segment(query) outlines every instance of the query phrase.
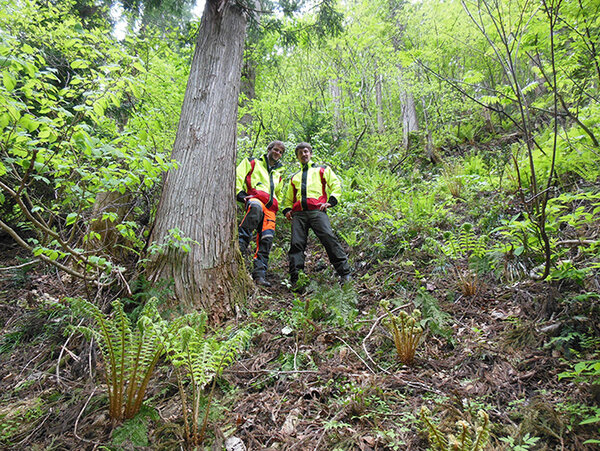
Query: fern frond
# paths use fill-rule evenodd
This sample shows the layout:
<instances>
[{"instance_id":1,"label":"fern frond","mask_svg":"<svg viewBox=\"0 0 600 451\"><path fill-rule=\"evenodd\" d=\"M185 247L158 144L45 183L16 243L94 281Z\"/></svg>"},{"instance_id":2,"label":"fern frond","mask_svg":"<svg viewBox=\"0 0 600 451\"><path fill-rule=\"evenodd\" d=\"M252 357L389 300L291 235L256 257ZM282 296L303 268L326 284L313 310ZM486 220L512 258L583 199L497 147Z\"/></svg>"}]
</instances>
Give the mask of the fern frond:
<instances>
[{"instance_id":1,"label":"fern frond","mask_svg":"<svg viewBox=\"0 0 600 451\"><path fill-rule=\"evenodd\" d=\"M416 309L409 315L402 310L397 317L388 309L389 301L381 301L380 305L386 313L388 322L384 322L392 334L398 357L402 363L408 365L412 363L418 346L422 338L423 330L420 324L421 316L420 310Z\"/></svg>"},{"instance_id":2,"label":"fern frond","mask_svg":"<svg viewBox=\"0 0 600 451\"><path fill-rule=\"evenodd\" d=\"M424 406L421 408L420 415L421 419L425 426L428 433L429 439L432 445L435 449L444 450L448 449L448 440L442 435L437 426L431 420L429 416L430 414L429 410Z\"/></svg>"},{"instance_id":3,"label":"fern frond","mask_svg":"<svg viewBox=\"0 0 600 451\"><path fill-rule=\"evenodd\" d=\"M139 411L152 372L164 348L161 338L168 326L167 322L161 319L155 304L156 300L149 301L142 311L134 330L123 308L123 304L118 299L112 303L113 311L111 317L104 314L99 308L89 301L81 299L72 299L70 302L74 312L94 320L95 327L80 326L73 328L97 340L105 366L105 377L108 390L110 418L117 421L123 418L131 418Z\"/></svg>"},{"instance_id":4,"label":"fern frond","mask_svg":"<svg viewBox=\"0 0 600 451\"><path fill-rule=\"evenodd\" d=\"M208 341L205 340L201 341L193 341L193 351L190 352L190 366L188 370L192 375L195 383L199 388L203 388L212 378L216 373L218 364L214 353L212 344Z\"/></svg>"},{"instance_id":5,"label":"fern frond","mask_svg":"<svg viewBox=\"0 0 600 451\"><path fill-rule=\"evenodd\" d=\"M218 365L216 369L218 375L222 374L224 369L232 364L239 352L247 346L251 337L250 333L246 329L238 331L217 349L215 353L216 361Z\"/></svg>"},{"instance_id":6,"label":"fern frond","mask_svg":"<svg viewBox=\"0 0 600 451\"><path fill-rule=\"evenodd\" d=\"M420 417L428 433L430 443L433 449L444 451L449 451L453 450L460 451L482 451L487 443L489 436L489 431L490 427L489 420L489 416L482 409L478 412L481 424L475 428L475 435L470 431L474 428L469 423L463 420L459 420L456 424L458 432L456 436L453 434L448 434L447 438L443 435L438 426L431 421L429 410L424 405L420 412Z\"/></svg>"},{"instance_id":7,"label":"fern frond","mask_svg":"<svg viewBox=\"0 0 600 451\"><path fill-rule=\"evenodd\" d=\"M484 236L477 236L474 232L472 224L468 223L464 223L458 232L454 235L450 232L447 233L445 243L441 247L444 254L453 259L464 258L470 259L472 256L480 258L487 252L486 242L488 237Z\"/></svg>"},{"instance_id":8,"label":"fern frond","mask_svg":"<svg viewBox=\"0 0 600 451\"><path fill-rule=\"evenodd\" d=\"M489 439L490 425L489 420L489 416L484 410L479 410L478 414L480 418L481 423L476 432L476 436L471 447L471 451L476 451L483 450Z\"/></svg>"},{"instance_id":9,"label":"fern frond","mask_svg":"<svg viewBox=\"0 0 600 451\"><path fill-rule=\"evenodd\" d=\"M456 424L458 431L458 436L456 437L456 441L460 447L459 450L469 451L471 448L471 436L469 431L469 427L468 423L463 420L459 420Z\"/></svg>"},{"instance_id":10,"label":"fern frond","mask_svg":"<svg viewBox=\"0 0 600 451\"><path fill-rule=\"evenodd\" d=\"M215 376L222 373L223 369L233 363L239 350L246 346L251 336L250 332L246 330L238 331L226 340L221 340L217 337L205 337L206 316L202 314L192 314L179 322L177 330L168 330L163 338L167 352L167 357L174 366L181 398L187 443L197 446L202 442L215 383ZM198 432L198 423L202 391L212 379L213 385L208 400L202 431ZM191 383L186 386L191 392L189 405L192 415L188 415L188 404L184 380L188 376Z\"/></svg>"}]
</instances>

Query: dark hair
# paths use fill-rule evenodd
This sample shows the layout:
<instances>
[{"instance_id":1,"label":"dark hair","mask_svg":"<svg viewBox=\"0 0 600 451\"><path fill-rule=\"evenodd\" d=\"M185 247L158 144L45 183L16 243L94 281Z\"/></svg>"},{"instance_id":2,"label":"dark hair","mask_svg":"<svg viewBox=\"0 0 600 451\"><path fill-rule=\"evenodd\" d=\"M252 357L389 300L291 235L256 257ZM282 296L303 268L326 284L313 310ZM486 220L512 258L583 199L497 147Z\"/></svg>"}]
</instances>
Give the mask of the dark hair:
<instances>
[{"instance_id":1,"label":"dark hair","mask_svg":"<svg viewBox=\"0 0 600 451\"><path fill-rule=\"evenodd\" d=\"M297 144L295 148L295 152L297 156L298 152L298 150L305 148L308 148L312 154L312 146L307 142L302 142L298 144Z\"/></svg>"},{"instance_id":2,"label":"dark hair","mask_svg":"<svg viewBox=\"0 0 600 451\"><path fill-rule=\"evenodd\" d=\"M282 148L283 149L282 153L285 152L285 145L282 141L278 140L274 140L276 141L273 141L268 145L267 150L271 150L273 147L278 146Z\"/></svg>"}]
</instances>

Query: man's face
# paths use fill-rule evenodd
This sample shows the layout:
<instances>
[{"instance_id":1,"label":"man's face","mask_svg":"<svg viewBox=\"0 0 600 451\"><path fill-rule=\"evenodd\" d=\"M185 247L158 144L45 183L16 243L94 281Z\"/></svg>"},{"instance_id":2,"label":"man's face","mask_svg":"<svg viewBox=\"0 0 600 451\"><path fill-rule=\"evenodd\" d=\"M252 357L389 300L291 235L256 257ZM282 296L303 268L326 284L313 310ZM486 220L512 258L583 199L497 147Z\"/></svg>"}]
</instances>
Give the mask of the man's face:
<instances>
[{"instance_id":1,"label":"man's face","mask_svg":"<svg viewBox=\"0 0 600 451\"><path fill-rule=\"evenodd\" d=\"M275 145L268 151L267 156L269 160L270 163L273 164L280 160L284 152L284 148L278 145Z\"/></svg>"},{"instance_id":2,"label":"man's face","mask_svg":"<svg viewBox=\"0 0 600 451\"><path fill-rule=\"evenodd\" d=\"M300 163L303 165L307 164L310 160L312 156L312 152L309 148L305 147L297 149L297 157Z\"/></svg>"}]
</instances>

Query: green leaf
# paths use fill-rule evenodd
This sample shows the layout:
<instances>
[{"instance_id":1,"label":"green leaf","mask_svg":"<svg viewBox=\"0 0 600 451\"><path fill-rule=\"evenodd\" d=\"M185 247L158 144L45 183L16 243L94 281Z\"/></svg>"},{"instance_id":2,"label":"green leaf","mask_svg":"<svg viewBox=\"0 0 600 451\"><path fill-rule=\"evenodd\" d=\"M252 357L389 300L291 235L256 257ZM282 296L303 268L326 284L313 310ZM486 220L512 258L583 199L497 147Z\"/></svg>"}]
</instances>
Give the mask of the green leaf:
<instances>
[{"instance_id":1,"label":"green leaf","mask_svg":"<svg viewBox=\"0 0 600 451\"><path fill-rule=\"evenodd\" d=\"M464 76L464 82L470 84L476 84L481 82L484 80L484 76L481 72L472 70L473 71L468 71Z\"/></svg>"},{"instance_id":2,"label":"green leaf","mask_svg":"<svg viewBox=\"0 0 600 451\"><path fill-rule=\"evenodd\" d=\"M71 68L74 69L81 69L88 68L89 66L88 62L84 60L78 59L80 60L76 60L71 63Z\"/></svg>"},{"instance_id":3,"label":"green leaf","mask_svg":"<svg viewBox=\"0 0 600 451\"><path fill-rule=\"evenodd\" d=\"M600 422L600 416L598 416L594 417L588 418L580 422L579 424L582 425L590 424Z\"/></svg>"},{"instance_id":4,"label":"green leaf","mask_svg":"<svg viewBox=\"0 0 600 451\"><path fill-rule=\"evenodd\" d=\"M3 73L3 83L5 87L8 91L13 91L16 86L16 79L9 72L5 71Z\"/></svg>"},{"instance_id":5,"label":"green leaf","mask_svg":"<svg viewBox=\"0 0 600 451\"><path fill-rule=\"evenodd\" d=\"M51 133L49 128L48 127L44 127L38 134L38 137L41 139L45 139L49 137Z\"/></svg>"},{"instance_id":6,"label":"green leaf","mask_svg":"<svg viewBox=\"0 0 600 451\"><path fill-rule=\"evenodd\" d=\"M102 102L96 101L98 102L94 102L93 107L94 112L99 116L103 116L105 111L104 106L100 103Z\"/></svg>"},{"instance_id":7,"label":"green leaf","mask_svg":"<svg viewBox=\"0 0 600 451\"><path fill-rule=\"evenodd\" d=\"M76 213L71 213L67 215L66 221L66 225L71 225L75 223L78 217L78 214Z\"/></svg>"},{"instance_id":8,"label":"green leaf","mask_svg":"<svg viewBox=\"0 0 600 451\"><path fill-rule=\"evenodd\" d=\"M30 45L26 44L24 44L21 48L21 50L25 53L29 54L33 54L35 51Z\"/></svg>"},{"instance_id":9,"label":"green leaf","mask_svg":"<svg viewBox=\"0 0 600 451\"><path fill-rule=\"evenodd\" d=\"M129 79L128 85L129 83L129 88L130 88L134 96L134 97L139 98L141 97L141 90L137 83L135 83L130 80Z\"/></svg>"},{"instance_id":10,"label":"green leaf","mask_svg":"<svg viewBox=\"0 0 600 451\"><path fill-rule=\"evenodd\" d=\"M499 102L499 98L496 96L483 96L479 98L480 102L481 102L488 105L498 104Z\"/></svg>"},{"instance_id":11,"label":"green leaf","mask_svg":"<svg viewBox=\"0 0 600 451\"><path fill-rule=\"evenodd\" d=\"M147 72L146 71L146 68L142 65L140 61L135 61L133 64L134 68L135 68L139 71L143 73Z\"/></svg>"},{"instance_id":12,"label":"green leaf","mask_svg":"<svg viewBox=\"0 0 600 451\"><path fill-rule=\"evenodd\" d=\"M9 123L9 117L7 113L5 113L0 115L0 128L2 129L6 127Z\"/></svg>"},{"instance_id":13,"label":"green leaf","mask_svg":"<svg viewBox=\"0 0 600 451\"><path fill-rule=\"evenodd\" d=\"M150 172L153 170L153 166L151 162L147 159L143 159L145 160L142 160L142 165L144 169L146 172Z\"/></svg>"},{"instance_id":14,"label":"green leaf","mask_svg":"<svg viewBox=\"0 0 600 451\"><path fill-rule=\"evenodd\" d=\"M33 116L29 114L25 114L19 121L19 125L31 132L35 130L39 127L40 123L36 120L35 120Z\"/></svg>"}]
</instances>

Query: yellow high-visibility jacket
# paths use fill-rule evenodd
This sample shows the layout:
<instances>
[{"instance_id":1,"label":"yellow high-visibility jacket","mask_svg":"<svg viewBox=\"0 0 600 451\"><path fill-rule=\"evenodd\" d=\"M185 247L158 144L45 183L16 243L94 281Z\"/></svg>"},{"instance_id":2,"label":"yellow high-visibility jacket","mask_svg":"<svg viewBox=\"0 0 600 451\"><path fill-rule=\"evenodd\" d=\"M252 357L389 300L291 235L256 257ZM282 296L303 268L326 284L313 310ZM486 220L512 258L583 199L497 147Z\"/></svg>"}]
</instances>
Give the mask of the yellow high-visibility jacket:
<instances>
[{"instance_id":1,"label":"yellow high-visibility jacket","mask_svg":"<svg viewBox=\"0 0 600 451\"><path fill-rule=\"evenodd\" d=\"M314 210L318 210L323 204L327 202L334 206L338 203L338 200L341 195L341 184L339 179L330 167L310 162L299 171L293 175L288 186L285 194L283 206L284 210L284 215L289 210L295 211Z\"/></svg>"},{"instance_id":2,"label":"yellow high-visibility jacket","mask_svg":"<svg viewBox=\"0 0 600 451\"><path fill-rule=\"evenodd\" d=\"M250 158L243 159L236 169L236 199L242 203L247 196L251 196L258 199L270 210L276 213L279 207L279 201L283 185L282 170L282 164L278 161L273 167L269 167L267 155L258 159Z\"/></svg>"}]
</instances>

